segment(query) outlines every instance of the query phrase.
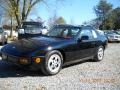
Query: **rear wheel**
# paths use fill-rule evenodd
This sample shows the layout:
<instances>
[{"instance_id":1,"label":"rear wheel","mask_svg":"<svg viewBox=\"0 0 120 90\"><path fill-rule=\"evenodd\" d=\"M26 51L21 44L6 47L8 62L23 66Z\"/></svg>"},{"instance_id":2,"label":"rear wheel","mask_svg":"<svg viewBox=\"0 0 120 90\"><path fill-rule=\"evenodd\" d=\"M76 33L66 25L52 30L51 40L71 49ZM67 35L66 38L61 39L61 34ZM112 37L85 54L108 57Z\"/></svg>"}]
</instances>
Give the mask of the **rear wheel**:
<instances>
[{"instance_id":1,"label":"rear wheel","mask_svg":"<svg viewBox=\"0 0 120 90\"><path fill-rule=\"evenodd\" d=\"M54 75L58 73L61 69L62 68L63 60L63 59L62 55L59 51L55 50L50 52L46 55L46 59L44 63L43 68L42 70L45 75Z\"/></svg>"},{"instance_id":2,"label":"rear wheel","mask_svg":"<svg viewBox=\"0 0 120 90\"><path fill-rule=\"evenodd\" d=\"M93 60L96 61L101 61L103 59L104 55L104 48L105 47L101 46L99 47L98 47L96 55L95 55Z\"/></svg>"}]
</instances>

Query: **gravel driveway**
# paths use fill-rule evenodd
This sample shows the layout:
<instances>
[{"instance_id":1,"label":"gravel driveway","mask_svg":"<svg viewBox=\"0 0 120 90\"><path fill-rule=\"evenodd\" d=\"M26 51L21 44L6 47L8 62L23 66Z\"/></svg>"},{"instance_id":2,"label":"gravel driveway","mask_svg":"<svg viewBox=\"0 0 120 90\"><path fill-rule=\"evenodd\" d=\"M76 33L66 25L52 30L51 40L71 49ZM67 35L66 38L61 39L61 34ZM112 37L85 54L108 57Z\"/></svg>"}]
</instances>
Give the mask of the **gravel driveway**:
<instances>
[{"instance_id":1,"label":"gravel driveway","mask_svg":"<svg viewBox=\"0 0 120 90\"><path fill-rule=\"evenodd\" d=\"M1 59L0 62L0 90L120 90L120 44L118 43L109 44L107 49L105 52L105 57L103 61L99 62L90 62L92 61L83 62L77 63L79 64L71 65L69 68L68 66L63 68L60 73L54 76L45 76L40 73L42 72L35 72L25 71L15 66L5 62L4 63Z\"/></svg>"}]
</instances>

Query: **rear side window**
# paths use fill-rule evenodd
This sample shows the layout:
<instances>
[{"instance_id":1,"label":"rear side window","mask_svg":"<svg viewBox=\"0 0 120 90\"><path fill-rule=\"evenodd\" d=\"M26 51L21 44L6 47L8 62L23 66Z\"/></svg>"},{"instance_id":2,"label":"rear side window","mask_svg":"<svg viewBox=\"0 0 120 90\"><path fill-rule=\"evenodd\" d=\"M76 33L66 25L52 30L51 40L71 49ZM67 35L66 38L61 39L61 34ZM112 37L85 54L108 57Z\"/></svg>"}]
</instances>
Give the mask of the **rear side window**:
<instances>
[{"instance_id":1,"label":"rear side window","mask_svg":"<svg viewBox=\"0 0 120 90\"><path fill-rule=\"evenodd\" d=\"M101 36L105 36L105 32L101 31L102 30L97 30L98 34Z\"/></svg>"},{"instance_id":2,"label":"rear side window","mask_svg":"<svg viewBox=\"0 0 120 90\"><path fill-rule=\"evenodd\" d=\"M96 38L97 38L97 35L95 31L93 29L92 31L93 37Z\"/></svg>"},{"instance_id":3,"label":"rear side window","mask_svg":"<svg viewBox=\"0 0 120 90\"><path fill-rule=\"evenodd\" d=\"M79 28L73 28L71 29L72 35L73 36L74 36L78 34L79 30Z\"/></svg>"},{"instance_id":4,"label":"rear side window","mask_svg":"<svg viewBox=\"0 0 120 90\"><path fill-rule=\"evenodd\" d=\"M87 29L83 29L80 34L80 38L83 36L88 36L89 38L89 40L93 39L93 35L91 30Z\"/></svg>"}]
</instances>

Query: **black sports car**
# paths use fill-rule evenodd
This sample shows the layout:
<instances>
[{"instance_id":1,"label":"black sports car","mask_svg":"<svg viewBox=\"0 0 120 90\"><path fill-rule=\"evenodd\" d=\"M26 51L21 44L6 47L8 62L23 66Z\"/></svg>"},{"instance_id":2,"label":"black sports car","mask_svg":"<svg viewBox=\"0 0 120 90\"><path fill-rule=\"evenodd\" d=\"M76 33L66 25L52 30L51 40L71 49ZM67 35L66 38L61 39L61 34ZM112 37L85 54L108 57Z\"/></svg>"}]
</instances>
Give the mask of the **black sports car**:
<instances>
[{"instance_id":1,"label":"black sports car","mask_svg":"<svg viewBox=\"0 0 120 90\"><path fill-rule=\"evenodd\" d=\"M22 39L6 45L1 49L2 59L6 61L11 62L25 69L36 70L41 70L44 74L49 75L53 75L58 73L61 69L63 65L67 65L69 64L78 62L84 60L91 59L95 61L100 61L103 59L104 53L105 48L106 50L107 42L107 38L99 33L98 31L89 26L81 26L63 25L55 25L50 31L47 35L37 37L26 39Z\"/></svg>"}]
</instances>

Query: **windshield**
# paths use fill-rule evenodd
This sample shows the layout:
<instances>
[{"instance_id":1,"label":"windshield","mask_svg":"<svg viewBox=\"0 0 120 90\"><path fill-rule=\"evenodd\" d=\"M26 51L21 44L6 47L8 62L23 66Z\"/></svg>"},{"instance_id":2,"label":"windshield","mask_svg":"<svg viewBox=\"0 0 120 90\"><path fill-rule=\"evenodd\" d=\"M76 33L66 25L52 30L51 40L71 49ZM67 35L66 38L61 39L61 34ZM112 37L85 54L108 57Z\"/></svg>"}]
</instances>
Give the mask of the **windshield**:
<instances>
[{"instance_id":1,"label":"windshield","mask_svg":"<svg viewBox=\"0 0 120 90\"><path fill-rule=\"evenodd\" d=\"M114 32L120 35L120 31L116 31Z\"/></svg>"},{"instance_id":2,"label":"windshield","mask_svg":"<svg viewBox=\"0 0 120 90\"><path fill-rule=\"evenodd\" d=\"M105 33L109 34L118 34L116 32L110 31Z\"/></svg>"},{"instance_id":3,"label":"windshield","mask_svg":"<svg viewBox=\"0 0 120 90\"><path fill-rule=\"evenodd\" d=\"M52 37L56 37L69 38L74 38L75 36L76 35L77 35L80 29L78 28L67 28L59 27L55 27L57 28L52 28L47 34L47 36Z\"/></svg>"},{"instance_id":4,"label":"windshield","mask_svg":"<svg viewBox=\"0 0 120 90\"><path fill-rule=\"evenodd\" d=\"M29 27L25 28L25 33L28 34L40 34L41 32L41 28L37 27L30 27L28 28Z\"/></svg>"}]
</instances>

